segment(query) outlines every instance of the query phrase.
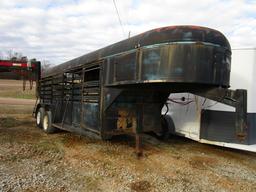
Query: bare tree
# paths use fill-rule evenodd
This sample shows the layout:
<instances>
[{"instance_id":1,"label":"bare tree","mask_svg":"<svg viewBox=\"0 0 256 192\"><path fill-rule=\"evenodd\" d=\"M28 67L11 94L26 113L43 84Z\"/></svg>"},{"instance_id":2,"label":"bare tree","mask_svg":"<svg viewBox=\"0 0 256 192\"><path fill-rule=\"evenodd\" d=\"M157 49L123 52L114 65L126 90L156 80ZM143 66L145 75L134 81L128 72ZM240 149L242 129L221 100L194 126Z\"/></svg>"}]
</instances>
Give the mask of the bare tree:
<instances>
[{"instance_id":1,"label":"bare tree","mask_svg":"<svg viewBox=\"0 0 256 192\"><path fill-rule=\"evenodd\" d=\"M42 72L43 72L49 69L51 65L51 64L49 60L42 60L41 63L41 68Z\"/></svg>"},{"instance_id":2,"label":"bare tree","mask_svg":"<svg viewBox=\"0 0 256 192\"><path fill-rule=\"evenodd\" d=\"M24 55L20 52L16 52L12 50L8 50L7 52L6 50L6 59L11 60L18 61L22 61L20 60L24 61L27 61L27 57L26 56L22 56Z\"/></svg>"}]
</instances>

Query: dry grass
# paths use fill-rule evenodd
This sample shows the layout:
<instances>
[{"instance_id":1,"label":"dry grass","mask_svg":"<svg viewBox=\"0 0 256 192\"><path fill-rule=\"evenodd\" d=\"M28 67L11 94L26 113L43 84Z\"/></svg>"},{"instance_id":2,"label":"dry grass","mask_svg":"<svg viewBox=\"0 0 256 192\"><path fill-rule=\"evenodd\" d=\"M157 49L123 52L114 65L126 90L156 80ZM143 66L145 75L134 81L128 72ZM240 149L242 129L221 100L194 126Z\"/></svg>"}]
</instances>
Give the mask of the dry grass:
<instances>
[{"instance_id":1,"label":"dry grass","mask_svg":"<svg viewBox=\"0 0 256 192\"><path fill-rule=\"evenodd\" d=\"M35 106L29 105L4 105L4 104L0 106L0 114L32 114L33 108Z\"/></svg>"},{"instance_id":2,"label":"dry grass","mask_svg":"<svg viewBox=\"0 0 256 192\"><path fill-rule=\"evenodd\" d=\"M16 118L10 117L4 117L6 118L2 117L0 119L0 127L10 128L11 127L18 126L20 122L15 119Z\"/></svg>"},{"instance_id":3,"label":"dry grass","mask_svg":"<svg viewBox=\"0 0 256 192\"><path fill-rule=\"evenodd\" d=\"M11 89L7 87L8 88L4 87L1 87L0 92L0 97L19 98L17 99L33 99L37 98L35 96L35 89L29 90L27 90L23 91L21 87L17 87L13 89L13 88Z\"/></svg>"},{"instance_id":4,"label":"dry grass","mask_svg":"<svg viewBox=\"0 0 256 192\"><path fill-rule=\"evenodd\" d=\"M23 81L13 80L0 80L0 97L21 98L19 99L35 99L35 84L32 90L29 89L28 84L25 91L23 91L22 82Z\"/></svg>"}]
</instances>

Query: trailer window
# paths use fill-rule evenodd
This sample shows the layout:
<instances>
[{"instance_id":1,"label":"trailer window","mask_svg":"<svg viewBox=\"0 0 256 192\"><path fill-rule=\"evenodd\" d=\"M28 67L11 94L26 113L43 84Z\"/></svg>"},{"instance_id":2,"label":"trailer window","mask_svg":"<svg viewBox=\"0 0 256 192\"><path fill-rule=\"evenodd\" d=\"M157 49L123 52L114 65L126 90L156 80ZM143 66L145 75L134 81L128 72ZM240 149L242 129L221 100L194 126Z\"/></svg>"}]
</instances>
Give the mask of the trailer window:
<instances>
[{"instance_id":1,"label":"trailer window","mask_svg":"<svg viewBox=\"0 0 256 192\"><path fill-rule=\"evenodd\" d=\"M88 81L92 81L99 80L99 72L100 72L99 68L95 68L97 69L91 69L85 70L84 77L84 82Z\"/></svg>"}]
</instances>

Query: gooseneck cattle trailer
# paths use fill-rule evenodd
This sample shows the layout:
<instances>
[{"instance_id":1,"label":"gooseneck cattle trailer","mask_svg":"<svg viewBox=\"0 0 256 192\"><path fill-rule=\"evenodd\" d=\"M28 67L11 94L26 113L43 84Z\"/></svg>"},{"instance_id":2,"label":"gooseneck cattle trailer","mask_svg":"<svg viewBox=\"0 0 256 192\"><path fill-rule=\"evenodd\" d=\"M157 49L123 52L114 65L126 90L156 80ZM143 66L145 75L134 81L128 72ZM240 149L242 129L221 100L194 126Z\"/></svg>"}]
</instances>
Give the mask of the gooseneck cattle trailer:
<instances>
[{"instance_id":1,"label":"gooseneck cattle trailer","mask_svg":"<svg viewBox=\"0 0 256 192\"><path fill-rule=\"evenodd\" d=\"M167 124L171 122L167 111L162 115L162 109L166 104L170 93L190 93L235 107L235 131L237 140L242 143L246 143L248 137L247 130L247 90L230 90L231 49L228 40L218 31L204 27L192 26L171 26L151 30L133 37L82 56L49 69L43 74L38 86L39 98L35 112L36 124L48 133L53 133L57 128L84 135L93 134L103 139L109 139L112 135L127 134L133 134L136 138L136 149L140 154L140 135L149 131L163 136L169 133Z\"/></svg>"}]
</instances>

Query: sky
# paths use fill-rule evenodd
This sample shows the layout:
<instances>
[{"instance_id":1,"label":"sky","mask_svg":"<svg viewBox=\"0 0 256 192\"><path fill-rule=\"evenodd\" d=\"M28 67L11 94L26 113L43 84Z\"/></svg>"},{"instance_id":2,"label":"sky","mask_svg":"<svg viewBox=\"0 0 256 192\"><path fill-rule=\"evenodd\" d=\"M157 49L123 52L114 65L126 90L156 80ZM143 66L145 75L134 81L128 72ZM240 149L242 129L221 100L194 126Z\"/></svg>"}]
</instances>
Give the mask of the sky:
<instances>
[{"instance_id":1,"label":"sky","mask_svg":"<svg viewBox=\"0 0 256 192\"><path fill-rule=\"evenodd\" d=\"M229 40L232 48L243 48L256 47L256 0L199 0L195 1L187 0L115 0L120 16L123 27L120 25L113 1L114 0L0 0L0 55L4 56L9 49L15 52L21 52L29 58L35 58L42 61L47 61L53 64L58 64L106 46L127 38L129 33L133 36L151 29L165 26L178 25L198 25L213 28L222 32Z\"/></svg>"}]
</instances>

